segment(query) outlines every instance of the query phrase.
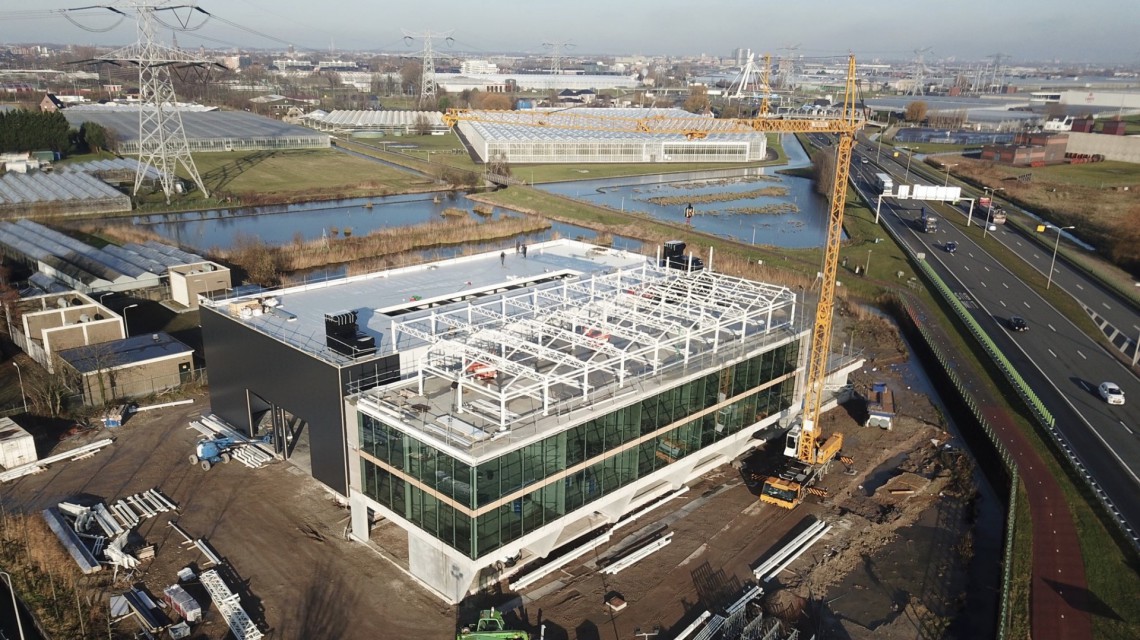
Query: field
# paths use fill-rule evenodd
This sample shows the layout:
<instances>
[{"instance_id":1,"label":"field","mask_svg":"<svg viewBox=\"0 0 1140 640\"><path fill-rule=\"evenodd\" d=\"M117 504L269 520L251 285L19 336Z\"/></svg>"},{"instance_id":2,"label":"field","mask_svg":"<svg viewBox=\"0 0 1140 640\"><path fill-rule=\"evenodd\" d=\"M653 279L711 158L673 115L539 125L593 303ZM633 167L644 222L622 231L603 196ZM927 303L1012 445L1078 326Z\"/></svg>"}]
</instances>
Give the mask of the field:
<instances>
[{"instance_id":1,"label":"field","mask_svg":"<svg viewBox=\"0 0 1140 640\"><path fill-rule=\"evenodd\" d=\"M224 192L244 197L255 194L287 196L317 192L344 197L387 194L425 186L425 180L381 164L333 150L302 150L298 151L269 151L199 154L195 156L195 163L208 190L212 192Z\"/></svg>"},{"instance_id":2,"label":"field","mask_svg":"<svg viewBox=\"0 0 1140 640\"><path fill-rule=\"evenodd\" d=\"M1135 191L1140 188L1140 165L1117 162L1107 162L1034 168L1008 166L961 156L941 158L957 165L952 171L953 175L976 186L985 186L1004 189L1000 196L1033 211L1055 224L1075 226L1079 237L1093 245L1111 262L1135 274L1140 267L1140 229L1136 226L1140 218L1140 204ZM1030 180L1022 181L1015 178L1030 175Z\"/></svg>"}]
</instances>

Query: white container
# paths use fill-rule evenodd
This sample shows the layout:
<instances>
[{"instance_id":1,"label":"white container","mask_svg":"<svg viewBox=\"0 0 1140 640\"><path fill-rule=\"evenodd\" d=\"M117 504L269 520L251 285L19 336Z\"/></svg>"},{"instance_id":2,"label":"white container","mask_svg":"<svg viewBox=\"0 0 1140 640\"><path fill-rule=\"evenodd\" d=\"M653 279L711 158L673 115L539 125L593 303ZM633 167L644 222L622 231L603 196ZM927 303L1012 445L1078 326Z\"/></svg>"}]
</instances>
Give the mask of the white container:
<instances>
[{"instance_id":1,"label":"white container","mask_svg":"<svg viewBox=\"0 0 1140 640\"><path fill-rule=\"evenodd\" d=\"M9 470L38 460L33 436L10 419L6 417L0 419L0 465Z\"/></svg>"}]
</instances>

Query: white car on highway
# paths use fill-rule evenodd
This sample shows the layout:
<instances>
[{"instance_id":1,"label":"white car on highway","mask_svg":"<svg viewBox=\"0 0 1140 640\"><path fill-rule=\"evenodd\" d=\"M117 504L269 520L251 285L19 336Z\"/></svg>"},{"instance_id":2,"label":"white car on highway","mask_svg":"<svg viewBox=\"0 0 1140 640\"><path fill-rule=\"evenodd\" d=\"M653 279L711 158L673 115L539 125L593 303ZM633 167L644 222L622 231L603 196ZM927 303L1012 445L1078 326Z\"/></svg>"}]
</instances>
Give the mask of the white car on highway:
<instances>
[{"instance_id":1,"label":"white car on highway","mask_svg":"<svg viewBox=\"0 0 1140 640\"><path fill-rule=\"evenodd\" d=\"M1110 405L1121 405L1125 404L1125 397L1123 392L1116 383L1106 381L1100 384L1098 388L1099 395Z\"/></svg>"}]
</instances>

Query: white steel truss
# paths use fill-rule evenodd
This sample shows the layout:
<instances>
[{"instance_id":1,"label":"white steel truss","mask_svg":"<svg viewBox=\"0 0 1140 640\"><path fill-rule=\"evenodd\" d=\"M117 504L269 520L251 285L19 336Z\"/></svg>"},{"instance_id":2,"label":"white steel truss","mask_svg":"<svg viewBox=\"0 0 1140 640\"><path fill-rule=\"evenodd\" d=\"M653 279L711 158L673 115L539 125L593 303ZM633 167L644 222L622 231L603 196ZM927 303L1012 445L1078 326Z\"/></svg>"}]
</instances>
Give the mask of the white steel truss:
<instances>
[{"instance_id":1,"label":"white steel truss","mask_svg":"<svg viewBox=\"0 0 1140 640\"><path fill-rule=\"evenodd\" d=\"M606 387L619 388L640 377L657 374L662 368L688 362L691 356L717 352L720 348L793 324L795 295L790 289L705 271L688 274L646 265L576 280L564 279L400 317L392 323L393 342L398 344L402 333L429 344L418 364L421 393L426 379L436 378L455 387L459 398L469 391L488 398L500 407L499 426L507 428L508 403L521 397L539 401L543 415L547 415L552 405Z\"/></svg>"}]
</instances>

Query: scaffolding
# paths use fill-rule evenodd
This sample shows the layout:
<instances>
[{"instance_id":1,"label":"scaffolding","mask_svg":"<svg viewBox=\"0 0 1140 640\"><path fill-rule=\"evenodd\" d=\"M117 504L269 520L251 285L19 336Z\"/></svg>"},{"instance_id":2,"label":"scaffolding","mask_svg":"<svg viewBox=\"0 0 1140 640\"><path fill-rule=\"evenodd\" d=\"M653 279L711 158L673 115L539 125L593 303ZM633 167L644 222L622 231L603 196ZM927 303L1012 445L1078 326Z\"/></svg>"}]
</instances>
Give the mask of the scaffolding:
<instances>
[{"instance_id":1,"label":"scaffolding","mask_svg":"<svg viewBox=\"0 0 1140 640\"><path fill-rule=\"evenodd\" d=\"M393 342L399 345L401 336L428 343L416 376L419 396L425 395L425 389L454 388L456 415L475 409L493 421L502 432L529 413L534 419L564 412L568 406L590 401L591 394L602 391L619 395L630 384L659 374L668 368L745 355L745 344L794 324L795 294L789 289L707 271L687 273L648 264L597 275L581 280L566 279L470 300L465 304L395 318L392 326Z\"/></svg>"}]
</instances>

